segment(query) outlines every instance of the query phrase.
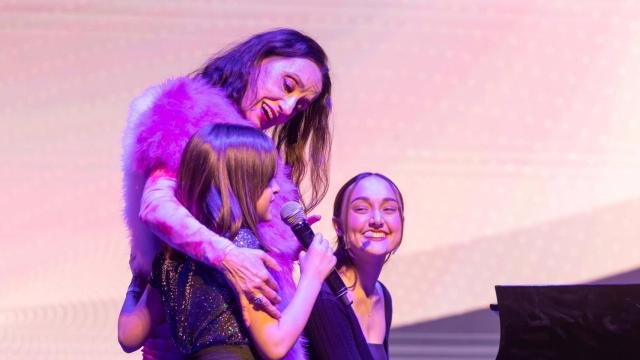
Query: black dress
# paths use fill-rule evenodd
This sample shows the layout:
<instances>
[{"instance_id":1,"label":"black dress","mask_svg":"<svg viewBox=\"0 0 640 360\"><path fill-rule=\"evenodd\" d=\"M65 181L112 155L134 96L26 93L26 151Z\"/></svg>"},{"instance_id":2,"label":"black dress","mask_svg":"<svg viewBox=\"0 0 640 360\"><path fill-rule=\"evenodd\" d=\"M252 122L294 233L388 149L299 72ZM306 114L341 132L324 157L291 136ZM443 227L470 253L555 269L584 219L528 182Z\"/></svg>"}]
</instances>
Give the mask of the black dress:
<instances>
[{"instance_id":1,"label":"black dress","mask_svg":"<svg viewBox=\"0 0 640 360\"><path fill-rule=\"evenodd\" d=\"M174 250L165 253L160 253L154 261L150 284L160 291L173 338L179 350L189 358L197 359L216 358L243 359L254 359L256 352L251 348L248 330L244 323L239 303L234 291L228 283L223 273ZM258 240L250 230L242 228L232 242L238 247L260 248Z\"/></svg>"},{"instance_id":2,"label":"black dress","mask_svg":"<svg viewBox=\"0 0 640 360\"><path fill-rule=\"evenodd\" d=\"M326 285L323 286L315 303L308 322L305 328L305 333L309 341L309 354L311 360L334 360L347 359L378 360L382 354L377 351L375 359L370 350L370 345L375 345L367 343L356 316L351 306L347 306L337 299ZM392 316L392 303L390 294L384 285L379 281L383 291L385 311L386 329L384 343L384 351L387 359L389 354L388 345L389 333Z\"/></svg>"}]
</instances>

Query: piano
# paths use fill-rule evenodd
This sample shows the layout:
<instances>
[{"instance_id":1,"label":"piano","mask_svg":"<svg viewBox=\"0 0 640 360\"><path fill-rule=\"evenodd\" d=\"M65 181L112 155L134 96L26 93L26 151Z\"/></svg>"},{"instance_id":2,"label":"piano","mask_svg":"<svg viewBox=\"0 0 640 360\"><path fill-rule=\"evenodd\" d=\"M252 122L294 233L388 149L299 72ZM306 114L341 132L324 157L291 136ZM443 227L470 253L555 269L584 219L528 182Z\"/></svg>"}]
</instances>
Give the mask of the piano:
<instances>
[{"instance_id":1,"label":"piano","mask_svg":"<svg viewBox=\"0 0 640 360\"><path fill-rule=\"evenodd\" d=\"M602 284L598 285L507 286L495 286L498 305L491 305L491 309L498 312L500 320L500 343L497 360L528 359L601 359L606 360L629 359L640 359L640 284L628 284L620 285Z\"/></svg>"}]
</instances>

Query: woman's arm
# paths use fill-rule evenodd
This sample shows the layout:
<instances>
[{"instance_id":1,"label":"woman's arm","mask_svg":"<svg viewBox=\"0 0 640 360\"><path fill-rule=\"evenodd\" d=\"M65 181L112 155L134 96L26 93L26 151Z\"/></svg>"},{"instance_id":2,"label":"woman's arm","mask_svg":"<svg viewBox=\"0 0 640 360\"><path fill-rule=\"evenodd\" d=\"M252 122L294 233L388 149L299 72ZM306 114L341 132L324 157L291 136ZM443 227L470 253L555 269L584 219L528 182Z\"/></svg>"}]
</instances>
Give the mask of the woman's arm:
<instances>
[{"instance_id":1,"label":"woman's arm","mask_svg":"<svg viewBox=\"0 0 640 360\"><path fill-rule=\"evenodd\" d=\"M118 340L123 350L129 353L135 351L141 347L147 339L152 331L157 325L163 321L164 315L162 301L158 290L150 286L146 285L146 280L142 280L134 276L130 285L122 308L118 320Z\"/></svg>"},{"instance_id":2,"label":"woman's arm","mask_svg":"<svg viewBox=\"0 0 640 360\"><path fill-rule=\"evenodd\" d=\"M248 314L249 320L248 327L256 347L265 358L272 359L278 359L284 357L294 344L304 328L323 281L335 265L336 261L327 240L317 233L309 249L307 254L301 254L300 260L301 268L301 274L296 291L291 301L283 312L282 317L278 320L271 317L267 314L252 307L245 296L241 294L241 304Z\"/></svg>"},{"instance_id":3,"label":"woman's arm","mask_svg":"<svg viewBox=\"0 0 640 360\"><path fill-rule=\"evenodd\" d=\"M159 237L170 246L186 254L195 259L219 269L224 258L235 246L227 239L212 232L193 217L190 213L175 197L176 181L173 175L162 169L158 169L151 174L145 183L140 208L140 219Z\"/></svg>"},{"instance_id":4,"label":"woman's arm","mask_svg":"<svg viewBox=\"0 0 640 360\"><path fill-rule=\"evenodd\" d=\"M146 182L141 202L140 219L159 237L171 247L197 260L221 270L232 284L238 293L242 293L246 296L261 294L267 298L262 302L261 309L276 318L280 317L280 313L274 305L281 301L277 293L277 284L267 270L265 265L277 271L281 270L276 261L266 253L260 250L237 247L227 239L214 233L194 218L191 214L175 197L176 180L173 175L162 169L158 169L151 174Z\"/></svg>"}]
</instances>

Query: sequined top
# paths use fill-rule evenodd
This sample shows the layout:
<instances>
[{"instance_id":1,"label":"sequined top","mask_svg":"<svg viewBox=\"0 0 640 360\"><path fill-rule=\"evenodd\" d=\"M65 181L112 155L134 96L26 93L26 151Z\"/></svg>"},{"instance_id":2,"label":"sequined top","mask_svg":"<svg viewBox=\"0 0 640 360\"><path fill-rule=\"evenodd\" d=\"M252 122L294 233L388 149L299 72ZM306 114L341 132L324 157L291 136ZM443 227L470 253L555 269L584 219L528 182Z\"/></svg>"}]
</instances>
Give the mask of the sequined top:
<instances>
[{"instance_id":1,"label":"sequined top","mask_svg":"<svg viewBox=\"0 0 640 360\"><path fill-rule=\"evenodd\" d=\"M168 321L172 331L172 335L179 350L185 354L192 354L210 346L221 345L249 345L249 337L235 293L227 281L223 273L174 250L165 253L161 252L155 257L150 285L160 290ZM241 228L233 242L237 247L260 248L259 240L249 229Z\"/></svg>"}]
</instances>

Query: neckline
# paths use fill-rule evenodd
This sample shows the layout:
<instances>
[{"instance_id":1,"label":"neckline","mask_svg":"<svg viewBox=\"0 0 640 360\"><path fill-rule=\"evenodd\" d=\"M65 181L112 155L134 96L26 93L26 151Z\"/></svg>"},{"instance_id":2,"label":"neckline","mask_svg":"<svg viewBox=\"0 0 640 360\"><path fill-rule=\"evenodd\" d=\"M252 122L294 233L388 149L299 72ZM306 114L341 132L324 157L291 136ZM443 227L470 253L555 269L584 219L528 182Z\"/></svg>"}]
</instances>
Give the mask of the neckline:
<instances>
[{"instance_id":1,"label":"neckline","mask_svg":"<svg viewBox=\"0 0 640 360\"><path fill-rule=\"evenodd\" d=\"M383 284L378 280L376 282L376 288L377 290L379 285L380 295L380 299L382 302L383 313L384 329L385 335L384 339L386 340L387 332L388 327L389 329L389 324L387 324L387 316L386 312L387 304L387 299L385 299L385 289ZM355 301L349 306L348 306L359 329L366 343L372 345L379 345L377 344L368 342L367 336L365 334L364 330L361 325L357 315L354 307ZM379 344L384 346L384 342L381 344Z\"/></svg>"}]
</instances>

